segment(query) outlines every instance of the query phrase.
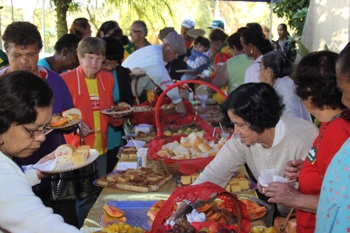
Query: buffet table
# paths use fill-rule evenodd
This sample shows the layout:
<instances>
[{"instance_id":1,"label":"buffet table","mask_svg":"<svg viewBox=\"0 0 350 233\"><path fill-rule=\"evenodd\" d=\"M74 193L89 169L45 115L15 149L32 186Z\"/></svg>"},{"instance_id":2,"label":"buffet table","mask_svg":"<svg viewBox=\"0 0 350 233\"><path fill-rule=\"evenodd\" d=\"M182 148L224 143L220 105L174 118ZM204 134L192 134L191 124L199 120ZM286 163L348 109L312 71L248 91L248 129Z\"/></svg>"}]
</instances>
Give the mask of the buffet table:
<instances>
[{"instance_id":1,"label":"buffet table","mask_svg":"<svg viewBox=\"0 0 350 233\"><path fill-rule=\"evenodd\" d=\"M101 227L100 223L103 212L103 205L110 201L143 201L166 200L177 187L177 183L173 179L168 182L156 192L145 193L141 193L129 191L120 190L112 188L107 187L103 189L99 196L97 200L89 212L87 217L84 222L82 229L87 228L96 228ZM147 167L153 168L157 168L157 162L148 160ZM252 225L265 225L263 218L262 220L254 221ZM255 190L250 192L244 192L244 195L249 195L257 197ZM241 166L237 171L246 173L245 167ZM124 160L120 160L121 163Z\"/></svg>"}]
</instances>

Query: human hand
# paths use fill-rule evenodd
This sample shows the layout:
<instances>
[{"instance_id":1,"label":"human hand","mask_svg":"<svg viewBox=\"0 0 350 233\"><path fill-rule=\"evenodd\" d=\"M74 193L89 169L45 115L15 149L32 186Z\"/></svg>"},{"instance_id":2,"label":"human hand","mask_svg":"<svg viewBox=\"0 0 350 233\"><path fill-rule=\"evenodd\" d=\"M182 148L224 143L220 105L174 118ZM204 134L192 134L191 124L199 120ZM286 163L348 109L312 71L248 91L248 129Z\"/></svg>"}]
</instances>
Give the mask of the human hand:
<instances>
[{"instance_id":1,"label":"human hand","mask_svg":"<svg viewBox=\"0 0 350 233\"><path fill-rule=\"evenodd\" d=\"M188 58L188 57L185 56L183 60L185 62L187 62Z\"/></svg>"},{"instance_id":2,"label":"human hand","mask_svg":"<svg viewBox=\"0 0 350 233\"><path fill-rule=\"evenodd\" d=\"M297 182L298 177L301 169L304 162L304 161L300 159L298 160L292 160L287 162L286 165L284 173L284 176L288 179L290 183L294 183Z\"/></svg>"},{"instance_id":3,"label":"human hand","mask_svg":"<svg viewBox=\"0 0 350 233\"><path fill-rule=\"evenodd\" d=\"M183 101L179 102L178 104L176 104L175 108L176 112L183 114L186 114L187 112L187 110L185 104L184 105Z\"/></svg>"},{"instance_id":4,"label":"human hand","mask_svg":"<svg viewBox=\"0 0 350 233\"><path fill-rule=\"evenodd\" d=\"M268 197L268 202L271 203L275 203L290 207L296 207L295 203L296 203L301 193L294 187L289 185L289 184L277 182L273 182L268 185L268 187L265 187L265 196Z\"/></svg>"},{"instance_id":5,"label":"human hand","mask_svg":"<svg viewBox=\"0 0 350 233\"><path fill-rule=\"evenodd\" d=\"M178 207L176 211L167 219L170 221L174 221L179 218L183 216L187 216L185 215L191 212L193 208L185 202L180 202L179 204L178 202Z\"/></svg>"}]
</instances>

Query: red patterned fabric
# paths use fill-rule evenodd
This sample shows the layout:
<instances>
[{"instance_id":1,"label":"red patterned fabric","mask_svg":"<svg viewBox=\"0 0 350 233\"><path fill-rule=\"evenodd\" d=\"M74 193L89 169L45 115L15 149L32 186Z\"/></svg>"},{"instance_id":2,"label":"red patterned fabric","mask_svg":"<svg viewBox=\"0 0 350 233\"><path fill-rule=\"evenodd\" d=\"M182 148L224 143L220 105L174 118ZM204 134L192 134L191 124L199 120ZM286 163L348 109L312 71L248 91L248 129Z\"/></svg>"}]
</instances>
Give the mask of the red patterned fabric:
<instances>
[{"instance_id":1,"label":"red patterned fabric","mask_svg":"<svg viewBox=\"0 0 350 233\"><path fill-rule=\"evenodd\" d=\"M225 225L226 228L233 229L241 233L246 233L250 232L250 218L245 206L245 204L239 201L236 195L229 193L224 189L217 185L209 182L207 182L197 185L185 186L177 188L163 205L157 215L154 221L152 226L151 233L161 233L166 231L166 227L164 225L165 220L173 213L173 205L184 200L187 200L191 202L195 202L198 200L207 200L212 197L216 196L221 199L224 199L226 204L225 205L233 210L233 212L237 217L238 213L237 207L239 208L241 215L241 229L237 229L237 226L233 225ZM205 227L211 223L207 222L205 223L196 223L198 228L202 226ZM231 198L235 199L238 204L238 206L235 205Z\"/></svg>"}]
</instances>

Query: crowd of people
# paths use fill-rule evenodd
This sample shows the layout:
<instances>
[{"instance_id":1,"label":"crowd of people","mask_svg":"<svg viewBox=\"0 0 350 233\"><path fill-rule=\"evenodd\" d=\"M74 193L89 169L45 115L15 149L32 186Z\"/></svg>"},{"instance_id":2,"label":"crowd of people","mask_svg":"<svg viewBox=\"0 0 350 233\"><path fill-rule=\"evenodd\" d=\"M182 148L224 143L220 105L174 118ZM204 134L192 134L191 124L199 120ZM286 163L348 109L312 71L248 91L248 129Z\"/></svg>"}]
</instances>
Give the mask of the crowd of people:
<instances>
[{"instance_id":1,"label":"crowd of people","mask_svg":"<svg viewBox=\"0 0 350 233\"><path fill-rule=\"evenodd\" d=\"M224 21L214 19L207 39L201 31L196 29L196 23L189 18L182 21L180 34L172 27L164 27L159 33L160 45L151 45L147 39L148 29L144 21L136 20L130 26L130 39L114 20L104 22L93 37L90 22L84 18L76 18L67 33L56 41L54 54L39 60L39 53L43 46L41 36L36 26L28 22L14 22L7 26L3 34L6 61L0 71L0 184L3 190L0 195L0 232L78 232L100 192L99 188L93 185L92 181L112 171L117 163L117 153L122 145L123 124L128 118L128 114L106 115L101 111L119 102L125 102L131 105L149 100L149 93L157 87L164 91L173 80L183 80L196 79L204 70L211 70L207 81L228 93L227 99L216 99L234 127L234 133L193 184L209 181L224 187L239 166L246 164L254 180L259 181L260 170L274 169L275 175L287 177L288 183L273 182L267 185L258 183L259 197L273 204L274 215L287 215L292 208L296 210L297 232L346 232L350 202L346 193L349 186L348 163L350 126L350 73L348 62L350 58L350 43L339 54L329 51L314 52L302 58L294 70L294 63L297 51L285 24L278 25L278 41L269 41L259 23L249 23L229 36L225 31ZM82 168L72 171L54 174L44 173L32 167L65 142L77 146L84 143L97 150L99 155L96 161ZM82 111L82 119L78 126L71 126L47 133L52 115L60 115L64 111L74 107ZM186 114L188 110L177 87L166 93L178 113ZM182 202L174 216L178 216L186 208L188 203ZM313 122L316 118L320 123L319 129ZM175 72L180 69L186 69L186 74ZM145 72L138 74L133 71L138 69Z\"/></svg>"}]
</instances>

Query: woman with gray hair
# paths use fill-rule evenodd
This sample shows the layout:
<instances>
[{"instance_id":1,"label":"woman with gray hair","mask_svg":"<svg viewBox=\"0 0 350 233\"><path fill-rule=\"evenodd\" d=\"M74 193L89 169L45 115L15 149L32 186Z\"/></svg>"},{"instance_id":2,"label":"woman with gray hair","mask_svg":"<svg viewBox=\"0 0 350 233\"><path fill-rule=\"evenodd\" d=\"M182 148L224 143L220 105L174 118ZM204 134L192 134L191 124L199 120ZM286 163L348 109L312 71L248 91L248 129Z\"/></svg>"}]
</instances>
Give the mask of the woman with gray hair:
<instances>
[{"instance_id":1,"label":"woman with gray hair","mask_svg":"<svg viewBox=\"0 0 350 233\"><path fill-rule=\"evenodd\" d=\"M3 76L0 80L0 184L1 188L0 197L0 232L35 232L39 233L43 232L80 232L79 230L65 223L62 217L53 213L52 209L44 206L43 202L32 192L32 185L40 183L40 179L44 177L44 174L31 168L23 172L19 166L12 160L15 158L25 158L31 156L41 145L46 140L47 127L51 120L52 114L53 92L46 82L39 78L34 74L27 71L14 71Z\"/></svg>"},{"instance_id":2,"label":"woman with gray hair","mask_svg":"<svg viewBox=\"0 0 350 233\"><path fill-rule=\"evenodd\" d=\"M105 175L107 162L106 154L107 146L107 133L108 123L114 126L118 126L122 124L122 119L102 114L102 110L109 108L113 105L113 95L114 79L112 74L107 71L101 70L103 62L105 59L105 43L103 39L92 37L86 37L79 42L77 50L80 65L76 69L62 74L62 76L67 85L72 96L75 107L81 110L82 116L81 129L85 139L85 143L98 151L100 155L97 160L98 172L100 176ZM78 209L78 216L79 222L83 222L89 210L95 201L98 190L91 185L88 190L84 190L82 199L90 197L89 207ZM75 146L79 146L82 140L79 133L72 133L65 136L66 142ZM91 166L87 166L87 174L89 174L85 183L91 182L96 179L98 175L92 164Z\"/></svg>"},{"instance_id":3,"label":"woman with gray hair","mask_svg":"<svg viewBox=\"0 0 350 233\"><path fill-rule=\"evenodd\" d=\"M260 63L260 68L259 70L261 81L266 83L270 85L275 89L277 93L283 97L283 102L285 105L285 109L284 113L289 114L302 119L312 122L311 116L303 104L299 96L296 95L295 91L296 87L293 80L290 77L293 70L293 63L285 57L283 53L279 51L272 51L264 55Z\"/></svg>"}]
</instances>

